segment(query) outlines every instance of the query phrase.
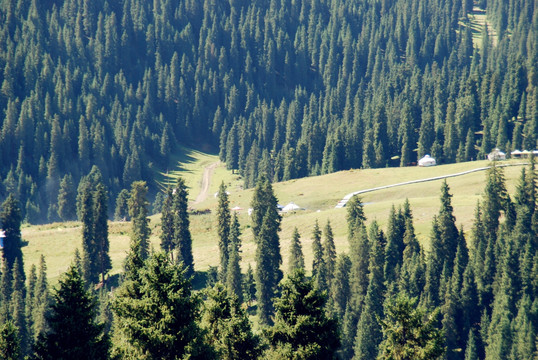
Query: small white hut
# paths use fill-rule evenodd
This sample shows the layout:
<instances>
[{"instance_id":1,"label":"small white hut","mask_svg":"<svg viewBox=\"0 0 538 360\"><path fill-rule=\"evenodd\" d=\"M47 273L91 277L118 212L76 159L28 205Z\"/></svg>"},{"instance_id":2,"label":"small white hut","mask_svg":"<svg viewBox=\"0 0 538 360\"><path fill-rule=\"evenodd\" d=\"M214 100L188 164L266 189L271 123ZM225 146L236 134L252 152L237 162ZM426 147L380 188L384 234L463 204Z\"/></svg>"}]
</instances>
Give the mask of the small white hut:
<instances>
[{"instance_id":1,"label":"small white hut","mask_svg":"<svg viewBox=\"0 0 538 360\"><path fill-rule=\"evenodd\" d=\"M496 148L486 156L489 158L487 159L491 161L506 160L506 154L499 149L497 148Z\"/></svg>"},{"instance_id":2,"label":"small white hut","mask_svg":"<svg viewBox=\"0 0 538 360\"><path fill-rule=\"evenodd\" d=\"M291 202L285 206L282 210L284 212L289 212L296 211L302 209L299 206L292 202Z\"/></svg>"},{"instance_id":3,"label":"small white hut","mask_svg":"<svg viewBox=\"0 0 538 360\"><path fill-rule=\"evenodd\" d=\"M436 160L429 155L428 154L426 155L418 161L418 166L424 167L435 166L436 164Z\"/></svg>"}]
</instances>

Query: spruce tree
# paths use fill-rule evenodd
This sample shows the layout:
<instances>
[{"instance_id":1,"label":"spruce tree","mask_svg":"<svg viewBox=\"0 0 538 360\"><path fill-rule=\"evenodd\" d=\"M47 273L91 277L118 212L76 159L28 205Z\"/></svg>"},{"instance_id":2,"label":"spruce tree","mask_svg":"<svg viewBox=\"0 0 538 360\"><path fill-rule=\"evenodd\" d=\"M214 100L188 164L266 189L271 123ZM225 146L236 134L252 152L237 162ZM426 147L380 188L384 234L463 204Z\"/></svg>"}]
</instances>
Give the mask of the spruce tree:
<instances>
[{"instance_id":1,"label":"spruce tree","mask_svg":"<svg viewBox=\"0 0 538 360\"><path fill-rule=\"evenodd\" d=\"M18 336L20 343L21 353L26 354L28 350L28 335L26 317L25 302L26 288L23 280L20 275L22 272L18 260L16 258L13 270L13 280L11 297L9 307L10 319L12 320L18 331Z\"/></svg>"},{"instance_id":2,"label":"spruce tree","mask_svg":"<svg viewBox=\"0 0 538 360\"><path fill-rule=\"evenodd\" d=\"M22 249L21 223L22 221L21 212L19 202L12 193L10 194L2 204L1 208L0 217L1 227L5 233L4 246L2 253L3 259L6 263L7 268L10 273L13 269L16 259L20 265L21 275L24 282L25 279Z\"/></svg>"},{"instance_id":3,"label":"spruce tree","mask_svg":"<svg viewBox=\"0 0 538 360\"><path fill-rule=\"evenodd\" d=\"M173 241L174 237L174 215L172 211L172 206L174 193L171 187L167 187L166 193L161 211L161 233L160 237L161 241L160 245L162 250L169 254L173 260L173 250L175 249L175 245Z\"/></svg>"},{"instance_id":4,"label":"spruce tree","mask_svg":"<svg viewBox=\"0 0 538 360\"><path fill-rule=\"evenodd\" d=\"M300 235L296 226L293 231L292 238L290 248L290 253L288 263L288 273L292 273L295 269L300 269L304 270L305 265L304 264L304 257L300 240Z\"/></svg>"},{"instance_id":5,"label":"spruce tree","mask_svg":"<svg viewBox=\"0 0 538 360\"><path fill-rule=\"evenodd\" d=\"M441 359L445 352L443 344L443 334L436 326L437 321L438 309L429 314L422 308L417 306L417 300L400 295L396 298L388 301L385 307L385 317L381 321L381 326L383 330L383 341L380 347L379 359L407 359L426 360Z\"/></svg>"},{"instance_id":6,"label":"spruce tree","mask_svg":"<svg viewBox=\"0 0 538 360\"><path fill-rule=\"evenodd\" d=\"M128 202L130 195L129 191L126 189L122 189L119 193L116 199L114 217L115 221L130 221Z\"/></svg>"},{"instance_id":7,"label":"spruce tree","mask_svg":"<svg viewBox=\"0 0 538 360\"><path fill-rule=\"evenodd\" d=\"M176 184L172 207L174 215L174 244L178 251L178 261L181 261L187 270L187 276L192 276L194 273L194 264L192 252L192 239L189 227L190 223L188 211L188 194L186 185L183 178L179 178Z\"/></svg>"},{"instance_id":8,"label":"spruce tree","mask_svg":"<svg viewBox=\"0 0 538 360\"><path fill-rule=\"evenodd\" d=\"M381 230L375 237L371 239L372 244L369 267L369 283L364 302L364 306L358 322L354 348L354 359L374 359L378 353L378 347L382 340L382 334L381 327L377 319L383 319L384 283L383 265L384 263L384 239Z\"/></svg>"},{"instance_id":9,"label":"spruce tree","mask_svg":"<svg viewBox=\"0 0 538 360\"><path fill-rule=\"evenodd\" d=\"M207 299L204 304L204 310L201 324L207 329L208 333L209 342L214 348L219 359L232 360L239 359L256 359L261 354L260 339L252 332L251 325L248 319L247 313L241 308L241 302L227 291L222 285L218 284L207 292Z\"/></svg>"},{"instance_id":10,"label":"spruce tree","mask_svg":"<svg viewBox=\"0 0 538 360\"><path fill-rule=\"evenodd\" d=\"M19 360L21 357L21 352L20 343L16 327L12 321L7 321L0 325L0 358L6 360Z\"/></svg>"},{"instance_id":11,"label":"spruce tree","mask_svg":"<svg viewBox=\"0 0 538 360\"><path fill-rule=\"evenodd\" d=\"M229 241L230 245L229 249L230 254L228 262L226 278L226 286L230 294L234 294L241 304L243 300L242 281L242 277L240 265L241 258L240 253L241 242L240 235L241 236L239 223L236 212L233 215L229 237Z\"/></svg>"},{"instance_id":12,"label":"spruce tree","mask_svg":"<svg viewBox=\"0 0 538 360\"><path fill-rule=\"evenodd\" d=\"M334 277L330 289L330 303L334 312L338 319L342 319L348 305L350 297L350 285L349 281L351 262L347 254L339 254L336 261Z\"/></svg>"},{"instance_id":13,"label":"spruce tree","mask_svg":"<svg viewBox=\"0 0 538 360\"><path fill-rule=\"evenodd\" d=\"M256 299L256 285L254 273L250 264L250 262L245 275L243 285L243 289L244 299L246 302L248 306Z\"/></svg>"},{"instance_id":14,"label":"spruce tree","mask_svg":"<svg viewBox=\"0 0 538 360\"><path fill-rule=\"evenodd\" d=\"M334 241L334 237L331 225L329 220L327 220L327 223L324 229L323 253L323 258L326 271L326 282L329 289L331 286L332 280L334 276L336 256L336 250Z\"/></svg>"},{"instance_id":15,"label":"spruce tree","mask_svg":"<svg viewBox=\"0 0 538 360\"><path fill-rule=\"evenodd\" d=\"M76 195L74 183L71 174L67 174L61 179L57 202L58 214L62 221L67 221L76 219L76 207L75 205Z\"/></svg>"},{"instance_id":16,"label":"spruce tree","mask_svg":"<svg viewBox=\"0 0 538 360\"><path fill-rule=\"evenodd\" d=\"M278 233L280 229L281 218L277 210L277 200L274 194L271 183L266 179L262 177L256 184L252 201L252 226L255 242L257 246L256 251L256 295L258 302L258 316L262 324L268 324L272 323L271 316L273 313L273 305L272 300L276 293L278 284L282 276L280 266L282 262L282 258L280 252L280 241Z\"/></svg>"},{"instance_id":17,"label":"spruce tree","mask_svg":"<svg viewBox=\"0 0 538 360\"><path fill-rule=\"evenodd\" d=\"M275 301L276 314L274 326L266 331L266 336L270 345L268 354L269 358L282 359L333 359L340 344L337 319L330 318L325 314L326 295L315 287L312 280L307 280L302 270L297 270L281 283L282 293L281 297Z\"/></svg>"},{"instance_id":18,"label":"spruce tree","mask_svg":"<svg viewBox=\"0 0 538 360\"><path fill-rule=\"evenodd\" d=\"M97 250L95 262L96 264L95 268L97 273L101 277L101 281L105 282L105 276L112 267L111 260L109 254L108 222L108 197L107 192L103 184L97 184L94 196L94 224L93 222L95 243Z\"/></svg>"},{"instance_id":19,"label":"spruce tree","mask_svg":"<svg viewBox=\"0 0 538 360\"><path fill-rule=\"evenodd\" d=\"M323 253L323 249L322 245L321 240L322 233L319 227L318 220L316 220L312 234L312 252L313 256L312 271L312 276L318 289L324 289L326 286L326 269L324 261Z\"/></svg>"},{"instance_id":20,"label":"spruce tree","mask_svg":"<svg viewBox=\"0 0 538 360\"><path fill-rule=\"evenodd\" d=\"M97 305L94 298L86 291L83 279L76 268L71 266L60 281L58 288L53 296L53 303L50 314L47 315L48 331L40 335L36 344L34 356L37 359L108 359L110 345L108 337L103 334L104 326L96 321L97 313Z\"/></svg>"},{"instance_id":21,"label":"spruce tree","mask_svg":"<svg viewBox=\"0 0 538 360\"><path fill-rule=\"evenodd\" d=\"M117 330L123 335L125 340L134 350L134 357L145 356L149 359L174 359L189 356L193 359L212 359L212 348L206 345L202 330L197 323L200 317L200 298L192 292L192 286L186 275L187 270L179 264L173 263L165 253L159 253L154 255L146 261L145 265L141 267L139 252L135 246L131 251L131 259L127 263L127 281L118 289L112 308L117 318ZM147 311L148 307L154 310Z\"/></svg>"},{"instance_id":22,"label":"spruce tree","mask_svg":"<svg viewBox=\"0 0 538 360\"><path fill-rule=\"evenodd\" d=\"M230 253L229 239L231 219L230 212L230 207L226 187L222 181L218 191L217 217L217 230L219 239L218 246L219 244L221 278L226 278L228 260Z\"/></svg>"},{"instance_id":23,"label":"spruce tree","mask_svg":"<svg viewBox=\"0 0 538 360\"><path fill-rule=\"evenodd\" d=\"M132 220L132 225L131 242L139 244L138 250L140 251L140 255L142 259L146 259L148 257L149 243L149 238L151 231L149 227L148 210L149 203L147 199L147 195L148 189L146 183L143 181L137 181L132 183L130 195L128 202L129 214Z\"/></svg>"},{"instance_id":24,"label":"spruce tree","mask_svg":"<svg viewBox=\"0 0 538 360\"><path fill-rule=\"evenodd\" d=\"M98 279L97 265L98 249L95 233L94 195L91 186L89 182L85 182L83 187L80 192L80 217L82 224L82 257L83 277L86 284L97 283Z\"/></svg>"}]
</instances>

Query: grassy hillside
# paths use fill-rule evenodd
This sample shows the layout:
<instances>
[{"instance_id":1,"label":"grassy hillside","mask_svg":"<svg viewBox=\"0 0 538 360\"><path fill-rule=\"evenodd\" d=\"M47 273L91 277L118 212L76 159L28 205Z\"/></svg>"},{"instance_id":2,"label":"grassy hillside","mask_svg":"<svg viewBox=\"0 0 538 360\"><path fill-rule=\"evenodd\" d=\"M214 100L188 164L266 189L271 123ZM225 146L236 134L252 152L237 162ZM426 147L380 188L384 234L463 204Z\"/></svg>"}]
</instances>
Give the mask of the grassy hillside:
<instances>
[{"instance_id":1,"label":"grassy hillside","mask_svg":"<svg viewBox=\"0 0 538 360\"><path fill-rule=\"evenodd\" d=\"M334 209L337 202L347 194L355 191L412 180L456 173L487 166L487 160L425 168L414 167L359 170L354 170L274 184L274 189L279 202L284 205L292 201L306 209L282 216L281 249L286 270L291 236L294 226L300 230L307 266L312 263L310 235L316 218L323 229L329 219L334 231L337 252L347 251L347 238L346 209ZM409 185L367 193L362 196L368 221L377 220L384 229L391 204L401 205L407 197L412 207L418 239L427 247L432 218L439 210L439 191L442 180ZM71 222L37 226L23 227L23 238L29 244L23 248L26 269L33 263L37 264L41 254L45 254L50 279L53 283L71 262L76 247L81 247L81 227L79 222ZM218 164L212 174L208 197L192 207L199 209L215 209L217 200L213 196L222 180L229 186L231 207L240 206L239 216L242 227L242 246L243 270L250 263L254 266L255 247L253 243L247 211L252 197L252 189L243 191L240 178L226 170L222 164ZM477 200L481 198L485 180L485 172L476 172L447 180L451 190L457 223L462 225L466 233L470 230ZM196 270L205 270L210 266L216 266L219 260L216 236L215 217L214 213L191 216L191 229L193 236L193 248ZM184 176L190 189L190 198L194 199L199 191L204 167L217 162L216 156L193 151L189 155L191 162L181 164L181 170L170 174ZM128 248L130 223L111 222L109 226L110 236L110 253L113 263L113 273L118 273ZM505 175L509 191L513 194L522 166L505 167ZM151 239L154 249L159 249L159 215L151 216L152 235Z\"/></svg>"}]
</instances>

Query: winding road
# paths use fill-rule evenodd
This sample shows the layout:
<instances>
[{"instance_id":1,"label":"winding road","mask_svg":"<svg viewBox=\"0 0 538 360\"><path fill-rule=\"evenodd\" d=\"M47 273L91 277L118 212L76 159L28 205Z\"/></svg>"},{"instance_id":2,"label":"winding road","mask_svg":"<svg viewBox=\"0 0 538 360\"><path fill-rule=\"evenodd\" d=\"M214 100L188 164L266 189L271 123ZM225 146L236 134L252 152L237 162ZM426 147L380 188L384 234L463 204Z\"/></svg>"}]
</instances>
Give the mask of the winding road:
<instances>
[{"instance_id":1,"label":"winding road","mask_svg":"<svg viewBox=\"0 0 538 360\"><path fill-rule=\"evenodd\" d=\"M460 176L480 171L484 171L489 169L493 166L488 166L457 173L451 174L428 178L415 180L383 186L362 190L357 191L346 195L343 199L339 201L335 208L341 208L345 207L347 203L353 196L374 191L395 187L412 184L438 180L447 178ZM520 166L528 165L528 163L517 163L515 164L504 164L496 165L497 167Z\"/></svg>"}]
</instances>

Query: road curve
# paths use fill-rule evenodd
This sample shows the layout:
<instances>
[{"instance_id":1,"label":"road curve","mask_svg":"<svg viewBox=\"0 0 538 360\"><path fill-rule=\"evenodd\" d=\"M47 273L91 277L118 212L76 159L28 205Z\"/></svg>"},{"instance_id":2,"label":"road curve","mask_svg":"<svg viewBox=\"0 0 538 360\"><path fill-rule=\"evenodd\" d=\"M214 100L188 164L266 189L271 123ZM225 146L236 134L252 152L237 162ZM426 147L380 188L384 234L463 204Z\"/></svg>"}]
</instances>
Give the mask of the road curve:
<instances>
[{"instance_id":1,"label":"road curve","mask_svg":"<svg viewBox=\"0 0 538 360\"><path fill-rule=\"evenodd\" d=\"M451 174L428 178L415 180L394 184L388 185L357 191L346 195L343 199L339 201L335 208L340 208L345 207L348 201L355 195L371 192L379 190L391 188L406 185L426 182L438 180L447 178L460 176L480 171L484 171L489 169L493 166L487 166L462 172ZM515 164L505 164L495 165L498 167L521 166L527 165L530 163L517 163Z\"/></svg>"}]
</instances>

